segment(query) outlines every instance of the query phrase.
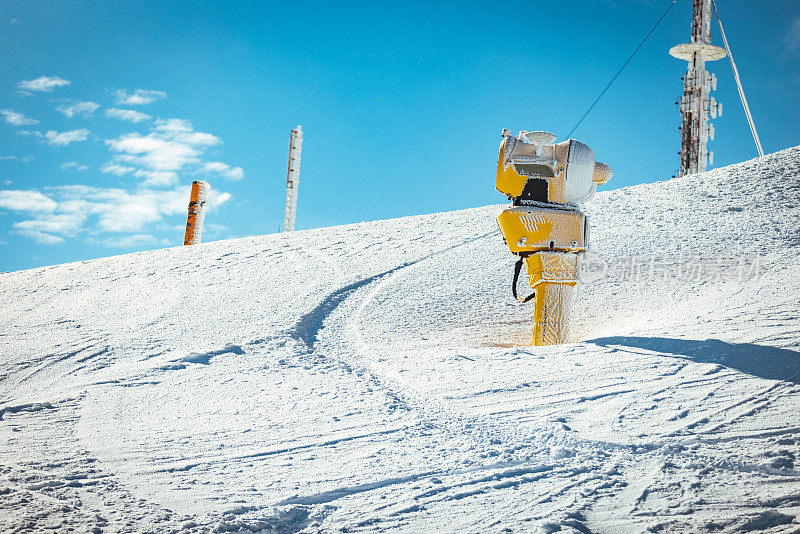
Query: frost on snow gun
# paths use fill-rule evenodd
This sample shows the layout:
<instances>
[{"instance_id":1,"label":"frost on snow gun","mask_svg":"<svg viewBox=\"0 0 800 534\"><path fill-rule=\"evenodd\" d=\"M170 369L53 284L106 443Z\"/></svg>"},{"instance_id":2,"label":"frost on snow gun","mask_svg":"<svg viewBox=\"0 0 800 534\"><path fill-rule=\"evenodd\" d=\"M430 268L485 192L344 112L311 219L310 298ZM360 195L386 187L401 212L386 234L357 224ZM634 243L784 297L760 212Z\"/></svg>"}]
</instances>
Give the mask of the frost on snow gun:
<instances>
[{"instance_id":1,"label":"frost on snow gun","mask_svg":"<svg viewBox=\"0 0 800 534\"><path fill-rule=\"evenodd\" d=\"M557 144L555 134L539 131L523 131L515 138L508 129L503 129L500 148L495 187L513 201L513 205L498 216L497 221L505 242L513 254L519 256L515 269L512 287L513 296L524 303L534 299L534 318L533 345L548 345L566 342L573 289L578 282L578 255L586 250L588 243L588 225L585 217L576 204L592 197L598 185L606 183L614 174L606 164L596 162L593 152L587 145L572 139ZM523 298L517 295L517 282L524 260L533 294Z\"/></svg>"}]
</instances>

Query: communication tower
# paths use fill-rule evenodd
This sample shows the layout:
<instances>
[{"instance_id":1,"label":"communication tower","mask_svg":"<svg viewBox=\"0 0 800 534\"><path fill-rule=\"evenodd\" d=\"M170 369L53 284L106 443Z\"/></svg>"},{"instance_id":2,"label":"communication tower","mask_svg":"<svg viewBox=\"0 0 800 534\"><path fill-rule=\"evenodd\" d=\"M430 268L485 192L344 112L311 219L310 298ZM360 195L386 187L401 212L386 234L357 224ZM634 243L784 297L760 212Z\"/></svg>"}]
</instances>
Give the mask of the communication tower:
<instances>
[{"instance_id":1,"label":"communication tower","mask_svg":"<svg viewBox=\"0 0 800 534\"><path fill-rule=\"evenodd\" d=\"M693 0L693 12L691 28L692 33L691 42L677 45L668 50L671 56L689 62L684 80L684 90L680 102L680 111L682 115L680 165L679 176L704 172L707 164L713 164L713 152L708 153L707 142L714 139L714 128L709 119L721 115L722 107L709 92L716 90L717 76L705 70L705 62L714 61L727 57L725 49L711 44L711 8L712 0Z\"/></svg>"}]
</instances>

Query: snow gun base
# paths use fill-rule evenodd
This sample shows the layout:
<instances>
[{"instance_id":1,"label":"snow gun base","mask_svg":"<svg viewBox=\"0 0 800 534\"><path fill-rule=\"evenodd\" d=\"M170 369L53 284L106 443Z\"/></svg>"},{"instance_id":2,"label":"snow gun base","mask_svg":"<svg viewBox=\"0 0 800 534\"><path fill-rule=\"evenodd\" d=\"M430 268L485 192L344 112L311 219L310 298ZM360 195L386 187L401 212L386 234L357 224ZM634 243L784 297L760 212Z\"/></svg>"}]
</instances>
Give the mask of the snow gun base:
<instances>
[{"instance_id":1,"label":"snow gun base","mask_svg":"<svg viewBox=\"0 0 800 534\"><path fill-rule=\"evenodd\" d=\"M530 283L535 292L534 303L534 318L533 345L540 346L565 343L568 339L570 314L574 288L577 282L577 254L565 252L538 252L524 258Z\"/></svg>"},{"instance_id":2,"label":"snow gun base","mask_svg":"<svg viewBox=\"0 0 800 534\"><path fill-rule=\"evenodd\" d=\"M512 288L515 297L522 302L534 302L534 318L533 345L553 345L567 342L572 298L577 279L578 254L584 251L587 241L585 216L576 209L550 208L526 206L516 206L505 210L498 216L497 221L504 239L510 250L520 258L516 267ZM524 261L529 281L535 293L525 298L520 298L516 293L517 281Z\"/></svg>"}]
</instances>

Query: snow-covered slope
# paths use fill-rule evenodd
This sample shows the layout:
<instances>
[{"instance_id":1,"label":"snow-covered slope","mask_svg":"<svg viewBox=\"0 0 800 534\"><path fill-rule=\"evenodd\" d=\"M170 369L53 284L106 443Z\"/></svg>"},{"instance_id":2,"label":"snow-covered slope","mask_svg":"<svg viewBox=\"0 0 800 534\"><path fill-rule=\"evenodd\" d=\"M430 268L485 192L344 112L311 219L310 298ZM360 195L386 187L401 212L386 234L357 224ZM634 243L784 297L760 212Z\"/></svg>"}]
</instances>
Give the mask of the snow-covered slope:
<instances>
[{"instance_id":1,"label":"snow-covered slope","mask_svg":"<svg viewBox=\"0 0 800 534\"><path fill-rule=\"evenodd\" d=\"M0 275L0 530L204 531L209 530L480 532L494 531L637 532L796 531L800 526L800 211L800 151L799 147L699 175L601 193L585 206L592 225L593 270L575 302L574 343L556 347L528 348L532 309L510 298L512 260L493 221L503 205L147 252Z\"/></svg>"}]
</instances>

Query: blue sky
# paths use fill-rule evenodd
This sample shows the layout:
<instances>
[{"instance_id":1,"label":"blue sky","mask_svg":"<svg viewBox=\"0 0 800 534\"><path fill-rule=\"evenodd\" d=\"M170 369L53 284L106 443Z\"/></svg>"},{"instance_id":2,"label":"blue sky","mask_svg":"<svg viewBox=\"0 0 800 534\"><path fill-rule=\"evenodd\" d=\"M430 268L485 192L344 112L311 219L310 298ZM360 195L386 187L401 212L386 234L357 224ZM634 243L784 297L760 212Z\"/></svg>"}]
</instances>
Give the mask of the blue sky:
<instances>
[{"instance_id":1,"label":"blue sky","mask_svg":"<svg viewBox=\"0 0 800 534\"><path fill-rule=\"evenodd\" d=\"M282 223L288 138L291 128L302 123L304 136L297 229L309 228L505 202L493 186L500 130L545 129L564 137L668 5L669 1L606 0L563 2L224 2L204 1L115 2L3 0L0 11L0 272L181 244L190 181L201 177L213 184L213 207L207 216L204 241L276 232ZM678 167L680 117L675 108L686 64L667 55L670 46L689 40L691 1L680 1L575 134L616 171L609 188L670 178ZM719 0L718 4L766 153L800 144L800 1ZM716 120L715 165L722 166L757 156L726 59L709 65L720 81L715 96L724 106L724 116Z\"/></svg>"}]
</instances>

